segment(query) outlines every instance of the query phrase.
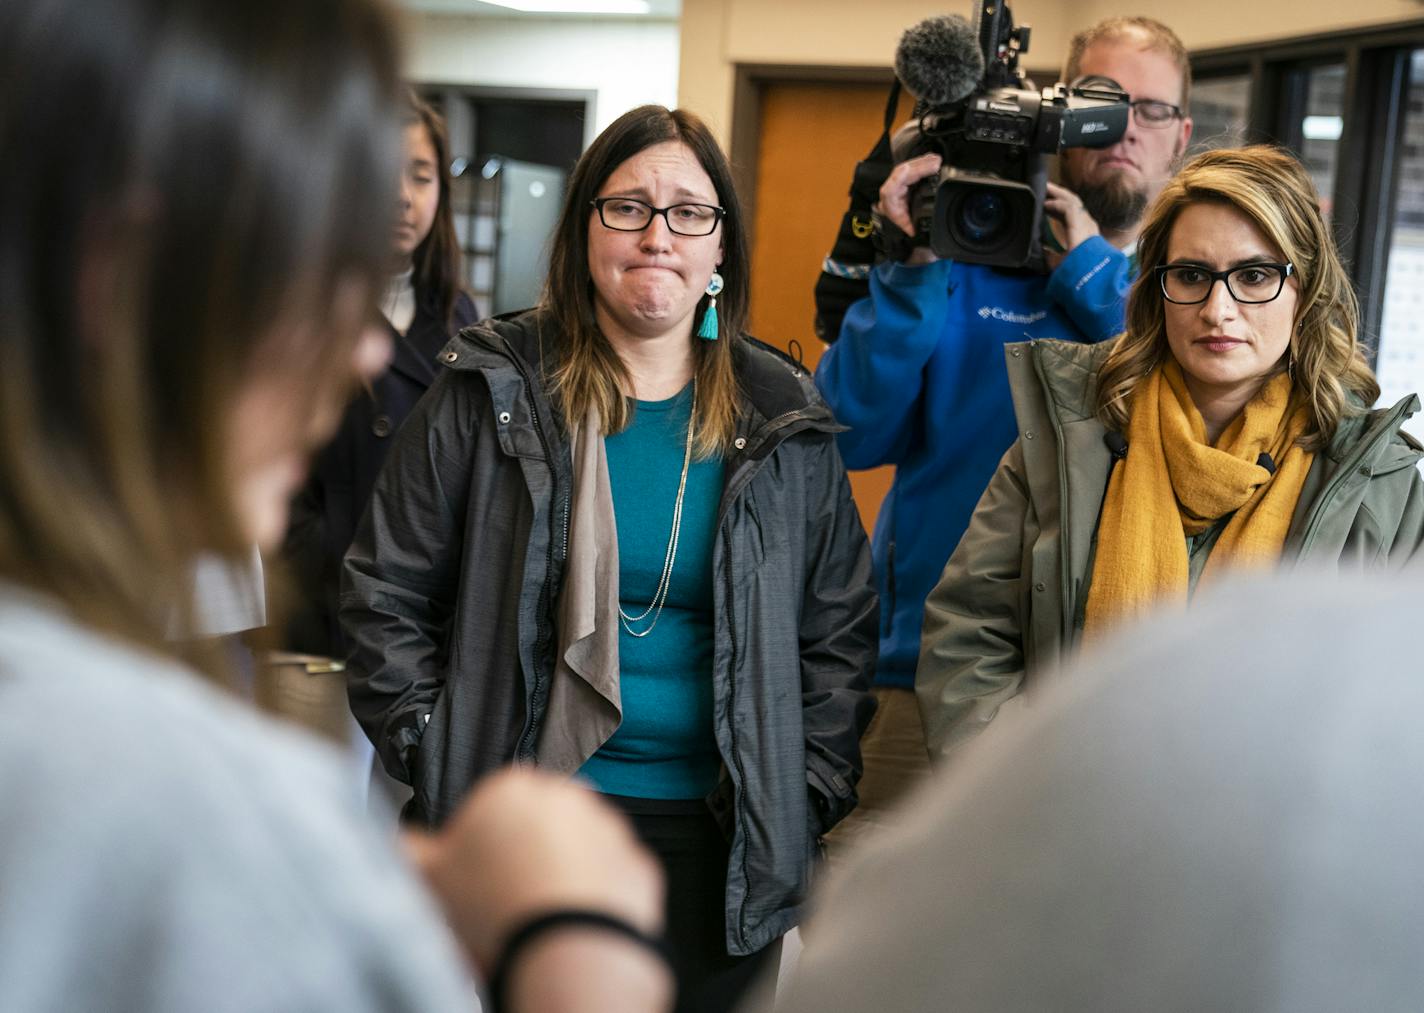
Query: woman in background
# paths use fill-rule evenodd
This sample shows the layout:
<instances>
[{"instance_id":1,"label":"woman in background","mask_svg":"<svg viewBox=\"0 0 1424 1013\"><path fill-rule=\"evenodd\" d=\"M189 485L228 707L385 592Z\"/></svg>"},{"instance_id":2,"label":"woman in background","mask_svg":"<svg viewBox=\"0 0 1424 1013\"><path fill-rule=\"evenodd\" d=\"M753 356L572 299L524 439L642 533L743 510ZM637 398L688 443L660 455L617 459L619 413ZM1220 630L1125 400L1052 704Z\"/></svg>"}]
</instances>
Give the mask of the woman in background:
<instances>
[{"instance_id":1,"label":"woman in background","mask_svg":"<svg viewBox=\"0 0 1424 1013\"><path fill-rule=\"evenodd\" d=\"M398 53L383 7L361 0L8 0L0 6L0 151L0 622L0 1009L36 1013L269 1013L276 1010L431 1013L474 1009L474 989L453 939L391 842L354 812L345 773L329 746L261 719L185 665L165 638L175 605L191 621L191 563L205 552L232 559L279 541L311 448L329 438L350 388L386 361L386 336L366 328L389 265L391 183L398 167ZM487 971L510 935L534 915L574 904L633 933L567 922L505 963L503 1009L661 1009L670 979L639 939L661 923L658 875L619 818L584 792L523 778L492 786L460 810L446 832L410 844L472 957Z\"/></svg>"},{"instance_id":2,"label":"woman in background","mask_svg":"<svg viewBox=\"0 0 1424 1013\"><path fill-rule=\"evenodd\" d=\"M366 385L349 406L334 439L316 456L309 479L293 503L291 526L285 545L301 597L288 624L287 646L297 651L340 658L347 652L336 616L341 563L396 431L437 374L436 357L451 335L476 319L474 303L461 289L461 259L453 221L448 141L444 120L412 92L406 93L403 129L404 156L394 237L394 270L379 303L395 351L388 369Z\"/></svg>"},{"instance_id":3,"label":"woman in background","mask_svg":"<svg viewBox=\"0 0 1424 1013\"><path fill-rule=\"evenodd\" d=\"M1267 146L1200 154L1169 182L1149 213L1138 246L1140 273L1130 296L1126 334L1098 347L1042 340L1008 348L1008 366L1021 437L1004 457L927 606L917 688L932 755L951 751L980 731L1038 673L1050 670L1083 638L1095 638L1236 572L1286 563L1365 569L1403 566L1424 541L1424 484L1416 468L1420 446L1399 427L1419 406L1415 396L1371 412L1379 389L1359 344L1357 304L1308 173L1291 154Z\"/></svg>"},{"instance_id":4,"label":"woman in background","mask_svg":"<svg viewBox=\"0 0 1424 1013\"><path fill-rule=\"evenodd\" d=\"M402 432L347 560L342 615L354 645L349 671L352 705L390 771L416 789L407 815L438 826L473 782L508 763L530 763L583 777L628 813L669 876L668 924L683 1010L729 1010L799 917L821 835L855 805L860 736L874 708L867 688L875 656L877 610L866 541L834 440L838 428L803 368L745 335L749 271L743 219L726 160L704 123L687 112L647 105L624 114L596 139L574 169L553 245L545 297L538 311L469 328L441 355L447 368Z\"/></svg>"}]
</instances>

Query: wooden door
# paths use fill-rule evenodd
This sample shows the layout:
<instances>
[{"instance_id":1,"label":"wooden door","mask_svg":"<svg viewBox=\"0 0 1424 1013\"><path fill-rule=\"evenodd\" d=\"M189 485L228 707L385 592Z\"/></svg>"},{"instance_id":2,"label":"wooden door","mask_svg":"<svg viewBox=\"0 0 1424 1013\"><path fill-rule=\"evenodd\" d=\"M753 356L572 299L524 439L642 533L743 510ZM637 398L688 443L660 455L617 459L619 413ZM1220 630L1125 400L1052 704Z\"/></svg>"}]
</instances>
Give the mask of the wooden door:
<instances>
[{"instance_id":1,"label":"wooden door","mask_svg":"<svg viewBox=\"0 0 1424 1013\"><path fill-rule=\"evenodd\" d=\"M831 249L848 200L848 189L856 162L866 155L880 133L887 93L885 84L766 82L762 91L753 214L751 333L768 343L791 351L794 340L806 365L813 370L824 347L814 332L814 289L823 259ZM878 510L893 476L892 466L851 473L852 488L867 531L872 530Z\"/></svg>"}]
</instances>

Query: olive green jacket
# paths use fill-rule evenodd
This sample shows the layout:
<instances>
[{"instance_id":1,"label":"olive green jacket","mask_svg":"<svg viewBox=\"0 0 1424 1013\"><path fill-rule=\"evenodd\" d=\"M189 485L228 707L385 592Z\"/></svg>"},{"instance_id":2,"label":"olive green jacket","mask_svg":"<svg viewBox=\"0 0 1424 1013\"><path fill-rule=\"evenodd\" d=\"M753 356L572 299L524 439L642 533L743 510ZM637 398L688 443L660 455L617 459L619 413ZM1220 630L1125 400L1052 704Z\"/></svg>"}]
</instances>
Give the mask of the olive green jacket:
<instances>
[{"instance_id":1,"label":"olive green jacket","mask_svg":"<svg viewBox=\"0 0 1424 1013\"><path fill-rule=\"evenodd\" d=\"M980 500L970 524L927 603L916 687L931 756L938 760L983 729L1026 683L1054 670L1079 637L1089 584L1096 531L1113 457L1104 440L1108 430L1093 414L1097 373L1112 345L1039 340L1006 346L1006 356L1019 433ZM1403 565L1424 545L1424 484L1416 467L1424 448L1398 428L1420 405L1412 394L1390 409L1370 411L1344 419L1328 449L1315 455L1285 542L1283 557L1288 563L1358 569Z\"/></svg>"}]
</instances>

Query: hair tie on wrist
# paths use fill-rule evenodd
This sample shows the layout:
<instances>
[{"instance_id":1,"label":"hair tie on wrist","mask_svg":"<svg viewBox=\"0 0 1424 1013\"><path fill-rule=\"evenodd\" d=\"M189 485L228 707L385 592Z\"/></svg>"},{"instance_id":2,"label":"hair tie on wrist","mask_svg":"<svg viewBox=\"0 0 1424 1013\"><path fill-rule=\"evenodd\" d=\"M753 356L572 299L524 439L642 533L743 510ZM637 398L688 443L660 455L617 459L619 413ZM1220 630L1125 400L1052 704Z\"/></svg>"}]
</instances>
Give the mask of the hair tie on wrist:
<instances>
[{"instance_id":1,"label":"hair tie on wrist","mask_svg":"<svg viewBox=\"0 0 1424 1013\"><path fill-rule=\"evenodd\" d=\"M488 990L493 1013L507 1013L507 992L512 969L519 954L532 942L549 931L571 926L591 927L611 932L634 942L653 954L664 964L671 968L670 954L663 940L646 934L624 919L599 911L587 909L559 909L534 916L517 927L508 937L490 975Z\"/></svg>"}]
</instances>

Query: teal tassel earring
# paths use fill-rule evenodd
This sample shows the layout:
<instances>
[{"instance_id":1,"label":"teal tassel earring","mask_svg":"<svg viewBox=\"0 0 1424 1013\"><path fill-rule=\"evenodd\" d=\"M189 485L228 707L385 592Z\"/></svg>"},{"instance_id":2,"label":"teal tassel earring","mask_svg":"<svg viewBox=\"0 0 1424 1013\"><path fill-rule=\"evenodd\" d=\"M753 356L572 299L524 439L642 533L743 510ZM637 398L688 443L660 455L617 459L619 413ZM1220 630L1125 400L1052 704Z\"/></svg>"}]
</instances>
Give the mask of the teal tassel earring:
<instances>
[{"instance_id":1,"label":"teal tassel earring","mask_svg":"<svg viewBox=\"0 0 1424 1013\"><path fill-rule=\"evenodd\" d=\"M713 272L705 291L710 298L697 333L698 338L714 342L719 336L719 326L716 305L716 296L723 290L724 280L719 273Z\"/></svg>"}]
</instances>

